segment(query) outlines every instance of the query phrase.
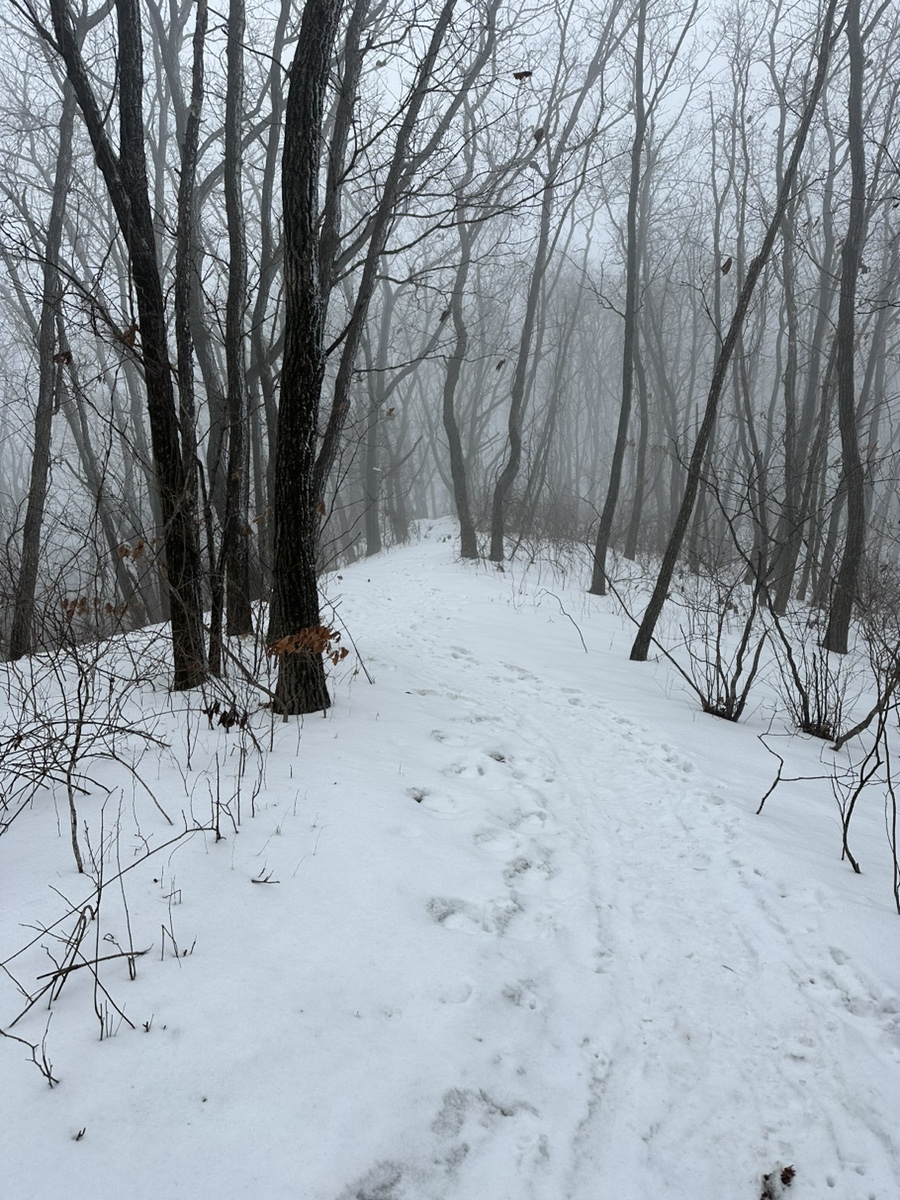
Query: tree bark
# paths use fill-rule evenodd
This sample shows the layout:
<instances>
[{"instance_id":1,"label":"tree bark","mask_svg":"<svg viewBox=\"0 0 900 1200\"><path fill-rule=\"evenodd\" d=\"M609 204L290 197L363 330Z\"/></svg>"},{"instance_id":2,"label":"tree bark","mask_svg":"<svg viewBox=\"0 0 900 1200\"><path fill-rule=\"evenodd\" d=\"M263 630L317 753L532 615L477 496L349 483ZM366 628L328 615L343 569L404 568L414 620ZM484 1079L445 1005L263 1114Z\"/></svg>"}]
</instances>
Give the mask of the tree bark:
<instances>
[{"instance_id":1,"label":"tree bark","mask_svg":"<svg viewBox=\"0 0 900 1200\"><path fill-rule=\"evenodd\" d=\"M226 483L226 504L223 534L223 553L226 582L226 626L230 637L252 633L253 627L249 580L250 532L248 511L250 474L248 394L244 340L244 312L247 289L247 254L244 211L241 193L241 135L244 100L243 44L245 33L244 0L230 0L226 44L227 83L226 90L224 144L224 188L229 247L228 287L225 320L225 341L228 445Z\"/></svg>"},{"instance_id":2,"label":"tree bark","mask_svg":"<svg viewBox=\"0 0 900 1200\"><path fill-rule=\"evenodd\" d=\"M325 370L324 333L324 306L318 258L318 191L324 106L332 52L342 0L307 0L302 17L297 50L290 70L282 163L282 191L284 230L285 343L278 414L274 478L273 585L268 634L269 647L280 658L276 695L284 715L323 711L330 705L321 650L315 646L310 631L321 627L316 564L319 525L317 481L315 475L317 424Z\"/></svg>"},{"instance_id":3,"label":"tree bark","mask_svg":"<svg viewBox=\"0 0 900 1200\"><path fill-rule=\"evenodd\" d=\"M855 398L855 314L857 283L865 231L865 156L862 105L863 47L860 29L860 0L847 0L847 28L849 60L848 135L851 169L851 188L848 227L842 250L842 267L836 343L838 386L838 408L843 472L842 489L846 497L847 515L843 556L834 586L828 624L823 644L827 650L842 654L848 651L848 637L865 545L866 510L864 469L859 448Z\"/></svg>"}]
</instances>

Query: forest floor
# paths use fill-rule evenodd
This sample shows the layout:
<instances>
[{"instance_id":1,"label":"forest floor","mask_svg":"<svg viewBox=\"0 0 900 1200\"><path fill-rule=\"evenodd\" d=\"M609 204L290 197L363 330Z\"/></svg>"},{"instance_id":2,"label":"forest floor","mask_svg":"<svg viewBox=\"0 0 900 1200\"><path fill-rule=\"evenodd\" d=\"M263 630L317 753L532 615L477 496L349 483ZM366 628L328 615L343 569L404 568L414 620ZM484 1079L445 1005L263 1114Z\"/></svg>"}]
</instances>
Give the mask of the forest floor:
<instances>
[{"instance_id":1,"label":"forest floor","mask_svg":"<svg viewBox=\"0 0 900 1200\"><path fill-rule=\"evenodd\" d=\"M0 841L0 1028L46 1050L45 1070L22 1042L0 1039L0 1196L15 1200L734 1200L788 1194L795 1200L895 1200L900 1194L900 939L882 792L864 794L850 833L862 875L840 860L840 813L827 778L782 784L755 815L778 765L758 739L769 728L790 776L822 775L823 743L784 735L774 690L765 684L740 725L705 716L667 662L629 663L631 625L612 601L588 596L576 569L459 563L449 522L423 524L418 541L330 576L326 588L374 679L369 683L354 650L333 672L335 704L326 716L277 723L260 707L246 730L208 723L200 696L169 696L162 677L137 687L127 703L162 746L132 737L84 768L94 782L77 800L80 838L94 876L105 871L99 916L87 913L77 955L75 927L97 884L74 870L65 788L41 791ZM48 1028L47 995L11 1027L41 974L133 948L144 951L131 981L125 957L63 973ZM183 830L218 820L221 835Z\"/></svg>"}]
</instances>

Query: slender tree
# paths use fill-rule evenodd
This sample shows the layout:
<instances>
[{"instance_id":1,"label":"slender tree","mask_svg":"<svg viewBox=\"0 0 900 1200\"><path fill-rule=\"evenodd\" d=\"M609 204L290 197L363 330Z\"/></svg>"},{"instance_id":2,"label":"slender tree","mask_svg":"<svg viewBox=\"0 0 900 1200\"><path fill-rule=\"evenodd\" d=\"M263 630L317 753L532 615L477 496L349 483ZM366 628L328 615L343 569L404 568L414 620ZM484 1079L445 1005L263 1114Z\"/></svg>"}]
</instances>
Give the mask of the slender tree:
<instances>
[{"instance_id":1,"label":"slender tree","mask_svg":"<svg viewBox=\"0 0 900 1200\"><path fill-rule=\"evenodd\" d=\"M770 255L790 199L799 163L826 78L833 40L833 32L837 0L829 0L822 23L815 78L806 101L776 204L758 255L750 263L729 328L717 355L703 418L690 460L684 495L663 558L655 586L629 655L633 661L645 661L667 595L694 506L709 442L731 359L740 338L742 330L759 277Z\"/></svg>"},{"instance_id":2,"label":"slender tree","mask_svg":"<svg viewBox=\"0 0 900 1200\"><path fill-rule=\"evenodd\" d=\"M846 497L847 516L843 557L834 586L828 625L823 643L826 649L842 654L847 652L849 629L865 545L866 520L865 505L865 472L859 448L855 393L856 323L856 296L865 230L866 186L862 93L864 55L860 24L860 0L848 0L846 21L849 59L848 135L851 171L851 188L847 231L842 249L840 294L836 340L839 426L842 456L842 488Z\"/></svg>"},{"instance_id":3,"label":"slender tree","mask_svg":"<svg viewBox=\"0 0 900 1200\"><path fill-rule=\"evenodd\" d=\"M242 127L244 104L244 42L246 27L244 0L229 0L226 52L227 81L225 102L224 167L225 210L228 229L229 256L225 327L228 449L226 479L226 504L223 542L226 582L227 630L230 635L246 635L253 630L249 575L250 533L248 508L250 476L249 415L245 348L244 313L247 297L247 251L241 175L242 163Z\"/></svg>"},{"instance_id":4,"label":"slender tree","mask_svg":"<svg viewBox=\"0 0 900 1200\"><path fill-rule=\"evenodd\" d=\"M72 167L72 141L76 105L73 89L67 84L64 89L53 197L43 252L43 281L40 319L37 337L38 372L38 391L34 422L34 444L32 454L30 483L23 530L21 559L14 603L14 611L8 651L10 659L17 659L33 650L35 595L40 554L40 541L48 488L53 413L64 355L56 351L56 327L63 290L59 270L59 260L65 209Z\"/></svg>"}]
</instances>

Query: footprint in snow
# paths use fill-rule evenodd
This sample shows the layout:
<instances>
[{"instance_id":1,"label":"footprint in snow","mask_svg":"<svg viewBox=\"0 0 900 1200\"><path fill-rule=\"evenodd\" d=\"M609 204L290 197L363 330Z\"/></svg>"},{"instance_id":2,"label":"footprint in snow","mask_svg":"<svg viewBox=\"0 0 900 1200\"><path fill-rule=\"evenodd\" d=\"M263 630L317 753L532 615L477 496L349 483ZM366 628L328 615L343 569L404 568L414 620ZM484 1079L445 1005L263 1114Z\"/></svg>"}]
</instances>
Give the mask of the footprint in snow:
<instances>
[{"instance_id":1,"label":"footprint in snow","mask_svg":"<svg viewBox=\"0 0 900 1200\"><path fill-rule=\"evenodd\" d=\"M398 1200L410 1194L405 1185L404 1181L408 1176L409 1167L387 1159L374 1165L366 1174L341 1192L337 1200Z\"/></svg>"},{"instance_id":2,"label":"footprint in snow","mask_svg":"<svg viewBox=\"0 0 900 1200\"><path fill-rule=\"evenodd\" d=\"M440 1004L459 1005L465 1004L472 997L474 989L472 984L464 980L451 983L445 987L437 998Z\"/></svg>"},{"instance_id":3,"label":"footprint in snow","mask_svg":"<svg viewBox=\"0 0 900 1200\"><path fill-rule=\"evenodd\" d=\"M461 659L473 662L475 661L474 657L470 651L465 648L457 646L450 646L450 652L452 657L457 660Z\"/></svg>"},{"instance_id":4,"label":"footprint in snow","mask_svg":"<svg viewBox=\"0 0 900 1200\"><path fill-rule=\"evenodd\" d=\"M539 999L532 980L523 980L513 984L506 985L502 990L501 995L506 1001L515 1007L536 1011L539 1006Z\"/></svg>"},{"instance_id":5,"label":"footprint in snow","mask_svg":"<svg viewBox=\"0 0 900 1200\"><path fill-rule=\"evenodd\" d=\"M532 682L537 684L541 682L538 677L524 669L510 663L501 663L503 667L514 674L520 681L527 682Z\"/></svg>"},{"instance_id":6,"label":"footprint in snow","mask_svg":"<svg viewBox=\"0 0 900 1200\"><path fill-rule=\"evenodd\" d=\"M471 933L489 933L504 934L512 921L522 910L521 906L512 898L479 906L457 898L435 897L426 902L426 910L434 923L446 929Z\"/></svg>"},{"instance_id":7,"label":"footprint in snow","mask_svg":"<svg viewBox=\"0 0 900 1200\"><path fill-rule=\"evenodd\" d=\"M496 1122L506 1118L512 1118L525 1112L537 1117L539 1112L533 1105L526 1101L492 1097L483 1088L477 1091L470 1089L452 1088L444 1093L442 1106L432 1123L432 1130L438 1137L451 1139L459 1136L468 1121L473 1120L480 1126L488 1128Z\"/></svg>"},{"instance_id":8,"label":"footprint in snow","mask_svg":"<svg viewBox=\"0 0 900 1200\"><path fill-rule=\"evenodd\" d=\"M534 810L527 812L518 809L513 815L509 822L510 828L516 830L534 828L542 828L547 818L547 813L540 810Z\"/></svg>"},{"instance_id":9,"label":"footprint in snow","mask_svg":"<svg viewBox=\"0 0 900 1200\"><path fill-rule=\"evenodd\" d=\"M503 878L509 886L520 882L530 873L537 872L548 879L552 877L553 871L547 858L545 857L518 855L509 862L503 872Z\"/></svg>"}]
</instances>

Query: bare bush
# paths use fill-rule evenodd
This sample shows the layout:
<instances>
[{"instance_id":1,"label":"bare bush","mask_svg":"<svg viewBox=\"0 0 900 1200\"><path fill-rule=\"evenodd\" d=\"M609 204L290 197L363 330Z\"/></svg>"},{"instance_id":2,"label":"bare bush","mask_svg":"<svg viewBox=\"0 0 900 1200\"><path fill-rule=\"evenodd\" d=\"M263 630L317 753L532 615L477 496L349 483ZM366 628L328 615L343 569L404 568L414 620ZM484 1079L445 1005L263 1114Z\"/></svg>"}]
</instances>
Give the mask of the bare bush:
<instances>
[{"instance_id":1,"label":"bare bush","mask_svg":"<svg viewBox=\"0 0 900 1200\"><path fill-rule=\"evenodd\" d=\"M800 611L782 618L770 609L769 620L773 630L779 681L778 692L794 727L802 732L832 742L840 736L845 712L851 700L849 693L855 674L854 664L843 656L833 655L822 646L816 631Z\"/></svg>"},{"instance_id":2,"label":"bare bush","mask_svg":"<svg viewBox=\"0 0 900 1200\"><path fill-rule=\"evenodd\" d=\"M759 673L761 657L769 633L761 624L758 590L747 586L741 579L722 570L695 576L682 575L681 591L677 599L681 609L680 623L681 645L687 660L686 668L672 659L699 699L704 712L731 722L738 722L744 713L753 684Z\"/></svg>"}]
</instances>

